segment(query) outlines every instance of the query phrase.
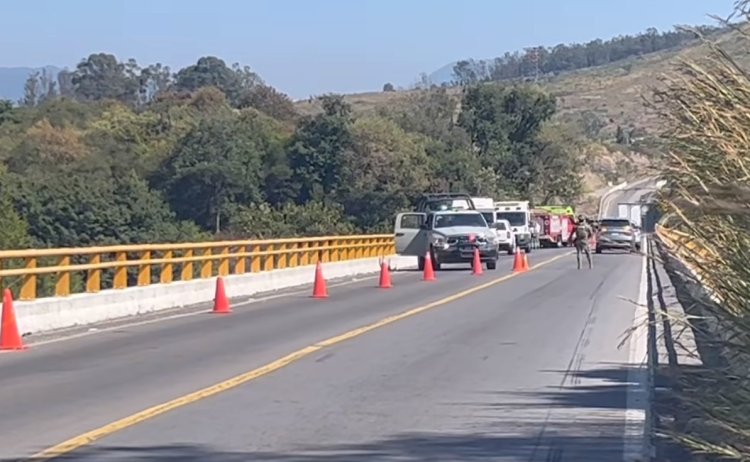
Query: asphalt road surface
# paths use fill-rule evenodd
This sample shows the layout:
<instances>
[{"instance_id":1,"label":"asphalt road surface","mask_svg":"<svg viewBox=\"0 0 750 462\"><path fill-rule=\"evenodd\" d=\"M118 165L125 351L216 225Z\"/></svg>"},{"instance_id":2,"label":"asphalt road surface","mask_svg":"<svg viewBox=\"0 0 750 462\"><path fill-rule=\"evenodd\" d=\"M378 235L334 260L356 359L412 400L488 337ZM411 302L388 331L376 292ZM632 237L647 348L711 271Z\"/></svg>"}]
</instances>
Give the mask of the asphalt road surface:
<instances>
[{"instance_id":1,"label":"asphalt road surface","mask_svg":"<svg viewBox=\"0 0 750 462\"><path fill-rule=\"evenodd\" d=\"M602 204L602 209L599 216L603 218L610 217L618 217L618 202L623 202L634 203L643 201L646 202L652 199L658 189L657 184L658 178L648 178L629 184L621 190L615 191L604 197Z\"/></svg>"},{"instance_id":2,"label":"asphalt road surface","mask_svg":"<svg viewBox=\"0 0 750 462\"><path fill-rule=\"evenodd\" d=\"M140 326L122 328L0 356L0 453L7 461L32 454L96 428L104 428L94 441L72 440L77 448L57 460L96 461L411 461L622 461L625 443L624 428L629 386L629 340L618 350L622 335L633 325L635 301L640 291L642 257L625 254L595 255L595 270L577 270L568 249L539 250L530 255L531 266L559 256L552 262L493 285L487 283L510 273L512 256L501 259L500 270L473 277L465 268L438 272L438 282L426 283L418 272L395 274L393 290L378 290L373 279L331 289L330 300L312 300L305 294L288 296L239 308L229 316L202 314ZM111 422L251 370L317 342L318 349L283 367L231 389L191 403L133 425L127 419L112 427ZM320 346L319 341L438 300L444 303L338 343ZM482 284L488 287L460 296L452 295Z\"/></svg>"},{"instance_id":3,"label":"asphalt road surface","mask_svg":"<svg viewBox=\"0 0 750 462\"><path fill-rule=\"evenodd\" d=\"M19 460L44 450L56 460L95 461L283 461L290 462L355 461L460 461L597 462L620 461L639 441L624 429L635 404L644 402L637 397L632 353L637 344L621 337L633 326L637 298L642 295L642 256L612 253L594 256L594 270L578 270L568 248L535 251L529 256L533 271L511 277L512 257L502 257L498 270L477 277L461 266L438 272L438 282L423 282L418 271L395 274L393 290L379 290L373 278L331 288L329 300L311 300L307 291L235 308L230 316L196 313L143 325L121 325L76 338L31 346L28 351L0 354L0 460ZM616 213L617 201L634 201L654 188L638 183L606 199L605 208ZM355 330L370 325L366 332Z\"/></svg>"}]
</instances>

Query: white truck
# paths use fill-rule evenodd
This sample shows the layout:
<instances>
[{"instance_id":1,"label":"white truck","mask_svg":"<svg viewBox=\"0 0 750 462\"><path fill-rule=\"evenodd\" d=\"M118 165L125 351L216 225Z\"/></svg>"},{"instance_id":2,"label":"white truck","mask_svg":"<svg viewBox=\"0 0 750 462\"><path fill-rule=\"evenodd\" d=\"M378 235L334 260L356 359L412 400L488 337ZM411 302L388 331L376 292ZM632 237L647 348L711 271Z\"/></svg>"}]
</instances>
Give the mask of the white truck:
<instances>
[{"instance_id":1,"label":"white truck","mask_svg":"<svg viewBox=\"0 0 750 462\"><path fill-rule=\"evenodd\" d=\"M514 238L515 246L523 248L526 253L530 253L532 249L531 222L531 217L529 201L495 201L496 218L506 220L510 223Z\"/></svg>"},{"instance_id":2,"label":"white truck","mask_svg":"<svg viewBox=\"0 0 750 462\"><path fill-rule=\"evenodd\" d=\"M434 269L439 270L443 264L466 263L472 264L475 250L479 251L480 260L491 270L495 270L498 258L498 247L495 234L481 214L476 210L468 210L460 208L449 210L436 210L425 213L421 212L401 213L397 215L394 231L397 255L417 256L419 269L423 271L425 264L425 254L429 252Z\"/></svg>"},{"instance_id":3,"label":"white truck","mask_svg":"<svg viewBox=\"0 0 750 462\"><path fill-rule=\"evenodd\" d=\"M638 203L618 203L618 218L627 219L640 229L641 226L642 208L642 204Z\"/></svg>"},{"instance_id":4,"label":"white truck","mask_svg":"<svg viewBox=\"0 0 750 462\"><path fill-rule=\"evenodd\" d=\"M493 199L488 197L472 197L471 200L476 210L480 212L484 217L490 227L492 227L496 220L496 212Z\"/></svg>"},{"instance_id":5,"label":"white truck","mask_svg":"<svg viewBox=\"0 0 750 462\"><path fill-rule=\"evenodd\" d=\"M472 197L471 200L476 210L482 214L495 235L498 246L498 250L507 252L509 254L515 253L515 237L513 232L511 231L512 227L508 220L498 217L498 212L496 208L494 199L489 197Z\"/></svg>"}]
</instances>

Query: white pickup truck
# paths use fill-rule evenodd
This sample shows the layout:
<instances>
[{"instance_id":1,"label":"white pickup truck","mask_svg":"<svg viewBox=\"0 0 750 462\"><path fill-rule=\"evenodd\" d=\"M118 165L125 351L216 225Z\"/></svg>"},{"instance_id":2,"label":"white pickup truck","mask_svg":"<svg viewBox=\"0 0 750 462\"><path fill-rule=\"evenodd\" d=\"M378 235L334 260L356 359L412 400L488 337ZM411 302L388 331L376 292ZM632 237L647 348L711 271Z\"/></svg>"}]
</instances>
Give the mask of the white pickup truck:
<instances>
[{"instance_id":1,"label":"white pickup truck","mask_svg":"<svg viewBox=\"0 0 750 462\"><path fill-rule=\"evenodd\" d=\"M438 210L425 213L421 212L401 213L396 216L395 230L396 252L401 255L417 256L420 270L424 269L425 255L429 252L434 269L439 270L442 264L463 263L473 263L475 249L479 250L480 258L489 270L495 270L498 258L498 245L494 230L490 228L482 214L475 210Z\"/></svg>"}]
</instances>

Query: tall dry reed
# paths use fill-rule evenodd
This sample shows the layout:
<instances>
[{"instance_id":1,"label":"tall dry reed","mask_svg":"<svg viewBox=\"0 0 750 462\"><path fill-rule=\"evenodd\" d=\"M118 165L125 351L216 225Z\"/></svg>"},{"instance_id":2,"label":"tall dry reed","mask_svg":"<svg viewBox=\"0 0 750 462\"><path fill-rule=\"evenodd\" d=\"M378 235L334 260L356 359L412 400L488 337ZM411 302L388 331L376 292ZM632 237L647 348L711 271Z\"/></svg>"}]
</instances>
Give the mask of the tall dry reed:
<instances>
[{"instance_id":1,"label":"tall dry reed","mask_svg":"<svg viewBox=\"0 0 750 462\"><path fill-rule=\"evenodd\" d=\"M702 313L711 323L693 323L694 329L704 329L699 334L718 350L724 361L680 376L677 399L684 419L674 430L673 436L694 451L722 459L750 461L750 295L750 73L716 43L703 41L708 53L700 59L679 61L661 80L661 84L654 94L653 102L663 121L663 138L667 146L662 168L667 187L660 204L672 216L668 225L685 233L696 247L680 252L682 259L694 270L718 302L701 304ZM749 0L737 1L735 16L748 17ZM748 40L747 26L743 25L734 33L743 40ZM746 41L743 47L750 53L750 41Z\"/></svg>"}]
</instances>

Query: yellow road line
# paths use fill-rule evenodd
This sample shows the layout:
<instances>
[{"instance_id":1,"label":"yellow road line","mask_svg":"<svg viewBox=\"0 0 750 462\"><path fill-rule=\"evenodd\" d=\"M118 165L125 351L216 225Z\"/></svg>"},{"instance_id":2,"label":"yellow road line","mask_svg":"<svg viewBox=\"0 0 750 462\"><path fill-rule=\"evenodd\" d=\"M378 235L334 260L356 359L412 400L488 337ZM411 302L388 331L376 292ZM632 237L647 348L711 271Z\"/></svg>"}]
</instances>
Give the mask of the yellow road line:
<instances>
[{"instance_id":1,"label":"yellow road line","mask_svg":"<svg viewBox=\"0 0 750 462\"><path fill-rule=\"evenodd\" d=\"M70 439L37 453L27 460L37 462L50 460L64 455L112 434L173 410L215 395L281 369L322 349L362 335L368 332L463 298L525 273L512 273L433 302L381 320L303 348L258 368L167 402L146 409ZM567 252L541 262L530 268L532 270L551 263L573 253Z\"/></svg>"}]
</instances>

